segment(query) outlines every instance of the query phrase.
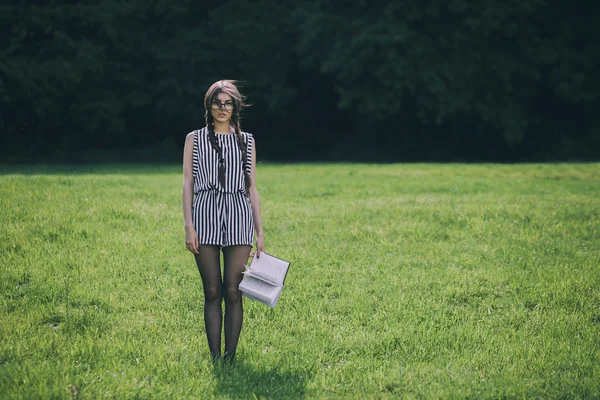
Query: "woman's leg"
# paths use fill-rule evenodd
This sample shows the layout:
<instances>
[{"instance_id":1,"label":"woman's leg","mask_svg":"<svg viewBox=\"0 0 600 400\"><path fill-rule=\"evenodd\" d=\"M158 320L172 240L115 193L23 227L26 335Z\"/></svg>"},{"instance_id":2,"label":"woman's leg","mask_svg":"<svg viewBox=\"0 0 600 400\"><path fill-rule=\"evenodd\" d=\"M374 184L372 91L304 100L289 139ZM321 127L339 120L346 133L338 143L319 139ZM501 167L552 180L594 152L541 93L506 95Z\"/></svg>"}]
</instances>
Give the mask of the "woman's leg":
<instances>
[{"instance_id":1,"label":"woman's leg","mask_svg":"<svg viewBox=\"0 0 600 400\"><path fill-rule=\"evenodd\" d=\"M224 267L225 313L225 357L233 359L237 346L242 326L243 315L242 296L239 285L243 277L242 273L247 262L251 248L250 246L228 246L223 249L224 257Z\"/></svg>"},{"instance_id":2,"label":"woman's leg","mask_svg":"<svg viewBox=\"0 0 600 400\"><path fill-rule=\"evenodd\" d=\"M220 250L219 246L205 245L199 245L199 255L195 255L197 265L200 272L203 284L204 298L204 314L205 328L210 352L213 359L220 357L221 353L222 301L222 282L220 266Z\"/></svg>"}]
</instances>

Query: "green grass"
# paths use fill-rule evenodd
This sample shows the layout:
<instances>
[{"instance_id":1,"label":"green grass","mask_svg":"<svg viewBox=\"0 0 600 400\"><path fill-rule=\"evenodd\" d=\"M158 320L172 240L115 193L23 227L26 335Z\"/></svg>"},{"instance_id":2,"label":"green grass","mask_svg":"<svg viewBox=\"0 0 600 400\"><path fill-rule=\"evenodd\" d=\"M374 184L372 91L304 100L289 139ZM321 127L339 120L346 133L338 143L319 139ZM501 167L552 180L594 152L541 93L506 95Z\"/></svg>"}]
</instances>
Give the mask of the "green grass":
<instances>
[{"instance_id":1,"label":"green grass","mask_svg":"<svg viewBox=\"0 0 600 400\"><path fill-rule=\"evenodd\" d=\"M181 172L180 166L40 167L2 167L0 182L0 398L69 398L68 385L78 386L77 398L87 398L412 398L600 398L600 164L494 165L405 165L259 165L258 172L267 251L293 262L277 309L245 300L245 318L236 366L213 370L203 330L201 280L190 253L185 250L180 202Z\"/></svg>"}]
</instances>

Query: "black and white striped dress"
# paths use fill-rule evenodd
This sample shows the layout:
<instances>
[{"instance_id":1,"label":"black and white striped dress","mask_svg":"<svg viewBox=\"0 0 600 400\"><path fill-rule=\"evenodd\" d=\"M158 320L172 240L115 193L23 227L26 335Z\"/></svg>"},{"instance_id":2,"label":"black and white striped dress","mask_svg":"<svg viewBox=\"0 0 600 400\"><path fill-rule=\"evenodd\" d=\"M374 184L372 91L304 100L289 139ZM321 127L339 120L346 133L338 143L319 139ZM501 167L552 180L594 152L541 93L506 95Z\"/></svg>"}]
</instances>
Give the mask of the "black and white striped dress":
<instances>
[{"instance_id":1,"label":"black and white striped dress","mask_svg":"<svg viewBox=\"0 0 600 400\"><path fill-rule=\"evenodd\" d=\"M193 222L200 244L218 245L223 247L235 245L253 245L254 226L252 210L250 200L246 193L241 152L234 133L225 135L221 134L215 135L222 149L225 168L225 189L218 183L218 155L209 142L207 127L194 131L193 165L194 187L194 198L192 208ZM242 137L247 149L247 161L246 166L248 173L250 173L254 140L251 134L242 132Z\"/></svg>"}]
</instances>

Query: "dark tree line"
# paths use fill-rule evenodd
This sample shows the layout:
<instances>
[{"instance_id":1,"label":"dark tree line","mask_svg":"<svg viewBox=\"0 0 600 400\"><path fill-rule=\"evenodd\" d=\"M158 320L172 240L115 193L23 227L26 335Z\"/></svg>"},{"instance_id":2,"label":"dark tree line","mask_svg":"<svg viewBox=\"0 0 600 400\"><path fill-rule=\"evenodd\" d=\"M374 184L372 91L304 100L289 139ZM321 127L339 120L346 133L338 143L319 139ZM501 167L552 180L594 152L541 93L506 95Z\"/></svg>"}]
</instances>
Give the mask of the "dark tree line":
<instances>
[{"instance_id":1,"label":"dark tree line","mask_svg":"<svg viewBox=\"0 0 600 400\"><path fill-rule=\"evenodd\" d=\"M600 14L595 3L537 0L422 1L408 0L374 3L367 0L338 1L236 0L214 2L150 0L5 1L0 4L0 154L4 161L179 160L185 133L203 125L203 95L210 84L219 79L240 79L251 106L243 116L242 127L256 135L262 160L364 160L379 161L444 160L521 160L598 159L600 155Z\"/></svg>"}]
</instances>

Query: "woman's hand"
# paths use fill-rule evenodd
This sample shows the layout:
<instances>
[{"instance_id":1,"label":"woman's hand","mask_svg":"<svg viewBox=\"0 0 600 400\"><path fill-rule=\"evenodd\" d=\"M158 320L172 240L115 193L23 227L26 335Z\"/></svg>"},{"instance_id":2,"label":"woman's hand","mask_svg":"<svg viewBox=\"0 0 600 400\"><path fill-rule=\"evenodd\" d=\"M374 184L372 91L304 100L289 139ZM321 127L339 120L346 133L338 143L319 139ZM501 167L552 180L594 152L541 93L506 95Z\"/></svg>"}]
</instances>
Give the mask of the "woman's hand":
<instances>
[{"instance_id":1,"label":"woman's hand","mask_svg":"<svg viewBox=\"0 0 600 400\"><path fill-rule=\"evenodd\" d=\"M191 252L195 254L199 254L198 247L198 238L196 233L194 229L192 228L188 228L190 229L186 229L186 233L185 240L186 248Z\"/></svg>"},{"instance_id":2,"label":"woman's hand","mask_svg":"<svg viewBox=\"0 0 600 400\"><path fill-rule=\"evenodd\" d=\"M260 257L260 253L264 251L264 236L262 235L258 235L256 239L256 252L255 252L258 259Z\"/></svg>"}]
</instances>

